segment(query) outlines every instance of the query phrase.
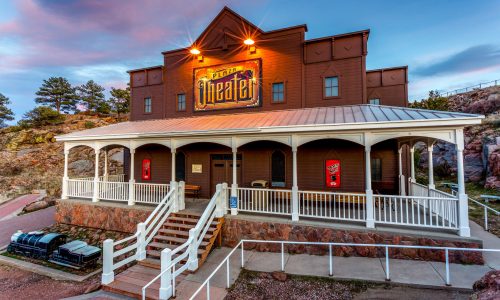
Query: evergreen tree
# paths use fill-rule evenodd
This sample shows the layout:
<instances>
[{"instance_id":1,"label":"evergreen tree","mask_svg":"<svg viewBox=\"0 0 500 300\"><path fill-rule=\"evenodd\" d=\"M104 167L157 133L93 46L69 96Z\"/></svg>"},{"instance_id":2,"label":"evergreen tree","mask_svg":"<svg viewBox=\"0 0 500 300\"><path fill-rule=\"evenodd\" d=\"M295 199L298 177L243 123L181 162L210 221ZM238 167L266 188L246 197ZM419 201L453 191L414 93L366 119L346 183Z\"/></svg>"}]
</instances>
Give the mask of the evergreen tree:
<instances>
[{"instance_id":1,"label":"evergreen tree","mask_svg":"<svg viewBox=\"0 0 500 300\"><path fill-rule=\"evenodd\" d=\"M418 108L434 110L447 111L449 110L449 107L448 98L444 97L441 96L437 90L435 91L431 90L430 92L429 90L429 96L427 99L423 99L419 101L415 101L412 103L410 103L409 107L414 108Z\"/></svg>"},{"instance_id":2,"label":"evergreen tree","mask_svg":"<svg viewBox=\"0 0 500 300\"><path fill-rule=\"evenodd\" d=\"M6 106L11 103L10 102L9 98L0 93L0 128L2 128L6 126L5 121L10 121L14 120L14 115L11 109L10 109Z\"/></svg>"},{"instance_id":3,"label":"evergreen tree","mask_svg":"<svg viewBox=\"0 0 500 300\"><path fill-rule=\"evenodd\" d=\"M36 94L39 97L35 98L36 103L46 105L55 109L59 113L62 111L67 113L76 109L76 105L77 99L75 92L75 88L72 87L68 80L62 77L51 77L48 79L43 81L43 83Z\"/></svg>"},{"instance_id":4,"label":"evergreen tree","mask_svg":"<svg viewBox=\"0 0 500 300\"><path fill-rule=\"evenodd\" d=\"M77 91L80 102L89 112L107 114L110 112L110 105L106 102L104 92L105 88L101 86L92 80L89 80L87 83L82 85L77 88Z\"/></svg>"},{"instance_id":5,"label":"evergreen tree","mask_svg":"<svg viewBox=\"0 0 500 300\"><path fill-rule=\"evenodd\" d=\"M118 117L120 117L120 114L125 114L129 112L130 100L130 88L129 86L125 89L116 88L112 87L110 91L111 97L109 101L111 107L111 111L117 113Z\"/></svg>"}]
</instances>

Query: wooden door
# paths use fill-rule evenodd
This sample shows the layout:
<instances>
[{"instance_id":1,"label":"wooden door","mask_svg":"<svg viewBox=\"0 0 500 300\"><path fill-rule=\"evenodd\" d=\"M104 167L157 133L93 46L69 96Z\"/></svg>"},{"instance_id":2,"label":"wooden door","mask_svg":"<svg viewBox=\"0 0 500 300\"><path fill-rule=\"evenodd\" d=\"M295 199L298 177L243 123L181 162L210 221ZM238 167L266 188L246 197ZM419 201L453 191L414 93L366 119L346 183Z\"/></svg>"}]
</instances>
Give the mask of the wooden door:
<instances>
[{"instance_id":1,"label":"wooden door","mask_svg":"<svg viewBox=\"0 0 500 300\"><path fill-rule=\"evenodd\" d=\"M210 194L213 195L216 189L216 184L226 182L230 186L232 182L232 166L233 168L232 159L232 155L213 155L211 161L211 171L210 169L211 177L211 181ZM242 172L241 171L241 161L240 157L237 161L237 178L238 184L240 184Z\"/></svg>"}]
</instances>

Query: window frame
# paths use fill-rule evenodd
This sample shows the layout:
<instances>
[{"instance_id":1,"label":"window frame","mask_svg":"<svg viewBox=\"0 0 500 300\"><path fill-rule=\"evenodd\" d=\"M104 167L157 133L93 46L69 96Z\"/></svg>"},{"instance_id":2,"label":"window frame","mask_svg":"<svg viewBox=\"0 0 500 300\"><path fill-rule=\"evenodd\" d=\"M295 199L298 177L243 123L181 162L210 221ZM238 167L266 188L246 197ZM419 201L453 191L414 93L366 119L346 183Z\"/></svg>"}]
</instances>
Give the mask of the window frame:
<instances>
[{"instance_id":1,"label":"window frame","mask_svg":"<svg viewBox=\"0 0 500 300\"><path fill-rule=\"evenodd\" d=\"M276 81L278 82L273 82L271 85L271 103L274 104L282 104L286 103L286 85L285 81ZM274 87L276 85L277 85L280 84L282 85L282 92L281 92L283 99L280 101L275 101L274 94L275 96ZM279 90L277 94L280 94Z\"/></svg>"},{"instance_id":2,"label":"window frame","mask_svg":"<svg viewBox=\"0 0 500 300\"><path fill-rule=\"evenodd\" d=\"M341 96L341 89L340 76L338 75L329 75L327 76L323 76L322 79L322 87L323 99L333 99L340 98ZM329 78L337 78L337 95L331 96L327 96L326 91L327 88L326 83L327 79L331 79ZM334 86L329 87L332 88L336 86Z\"/></svg>"},{"instance_id":3,"label":"window frame","mask_svg":"<svg viewBox=\"0 0 500 300\"><path fill-rule=\"evenodd\" d=\"M177 94L176 95L176 103L175 101L176 112L185 112L187 109L186 97L186 93L179 93ZM183 96L184 98L184 107L183 109L179 109L179 96Z\"/></svg>"},{"instance_id":4,"label":"window frame","mask_svg":"<svg viewBox=\"0 0 500 300\"><path fill-rule=\"evenodd\" d=\"M270 186L273 187L286 187L287 185L287 172L286 168L287 162L287 156L285 152L279 149L275 149L271 154L270 160L271 162ZM273 181L273 164L274 162L273 157L275 153L279 153L282 155L283 159L283 168L282 172L283 177L283 181ZM273 185L273 182L280 183L282 183L282 185Z\"/></svg>"},{"instance_id":5,"label":"window frame","mask_svg":"<svg viewBox=\"0 0 500 300\"><path fill-rule=\"evenodd\" d=\"M371 98L373 99L369 99L368 102L369 104L374 105L381 105L381 103L380 98ZM370 102L373 100L378 100L378 103L376 104Z\"/></svg>"},{"instance_id":6,"label":"window frame","mask_svg":"<svg viewBox=\"0 0 500 300\"><path fill-rule=\"evenodd\" d=\"M152 97L145 97L143 101L143 113L146 114L152 114ZM149 100L149 105L146 104L147 100ZM149 106L149 112L147 109Z\"/></svg>"},{"instance_id":7,"label":"window frame","mask_svg":"<svg viewBox=\"0 0 500 300\"><path fill-rule=\"evenodd\" d=\"M375 157L370 159L370 165L371 181L374 182L378 182L382 181L383 176L382 163L382 159L378 157ZM377 172L374 172L374 162L377 161L378 161L378 166L376 165L375 164L375 168L379 168ZM378 175L380 176L375 176Z\"/></svg>"}]
</instances>

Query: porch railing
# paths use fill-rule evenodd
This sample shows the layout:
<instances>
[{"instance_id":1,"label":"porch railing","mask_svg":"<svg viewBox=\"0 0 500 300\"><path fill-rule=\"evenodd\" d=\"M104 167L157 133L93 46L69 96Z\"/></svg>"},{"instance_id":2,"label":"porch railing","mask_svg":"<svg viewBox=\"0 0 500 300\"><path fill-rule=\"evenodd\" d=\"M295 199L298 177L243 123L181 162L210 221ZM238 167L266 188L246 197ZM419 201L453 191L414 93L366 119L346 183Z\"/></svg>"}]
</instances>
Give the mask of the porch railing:
<instances>
[{"instance_id":1,"label":"porch railing","mask_svg":"<svg viewBox=\"0 0 500 300\"><path fill-rule=\"evenodd\" d=\"M140 203L157 204L167 195L170 190L170 184L162 184L140 183L134 183L135 197L135 201Z\"/></svg>"},{"instance_id":2,"label":"porch railing","mask_svg":"<svg viewBox=\"0 0 500 300\"><path fill-rule=\"evenodd\" d=\"M81 178L79 179L68 179L68 181L67 196L71 197L80 198L92 198L93 196L94 186L94 182L93 180L89 180L86 178Z\"/></svg>"},{"instance_id":3,"label":"porch railing","mask_svg":"<svg viewBox=\"0 0 500 300\"><path fill-rule=\"evenodd\" d=\"M456 229L458 225L457 219L458 213L458 199L454 198L441 198L417 196L381 195L373 195L374 202L375 222L377 223L394 224L410 226L430 227L441 228L449 228Z\"/></svg>"},{"instance_id":4,"label":"porch railing","mask_svg":"<svg viewBox=\"0 0 500 300\"><path fill-rule=\"evenodd\" d=\"M366 219L364 207L366 203L366 194L350 193L338 193L315 191L298 191L299 201L299 216L318 218L345 220L356 221L363 221Z\"/></svg>"},{"instance_id":5,"label":"porch railing","mask_svg":"<svg viewBox=\"0 0 500 300\"><path fill-rule=\"evenodd\" d=\"M237 187L238 206L238 210L242 211L288 215L291 215L292 211L291 204L292 194L291 190L279 189L249 188Z\"/></svg>"},{"instance_id":6,"label":"porch railing","mask_svg":"<svg viewBox=\"0 0 500 300\"><path fill-rule=\"evenodd\" d=\"M428 212L429 215L435 215L436 219L440 218L445 221L452 226L444 226L447 227L451 227L456 228L458 225L458 198L451 194L441 191L434 189L430 189L426 186L415 182L410 182L410 192L412 196L421 197L428 197L434 199L444 199L440 200L432 201L432 200L420 203L423 210Z\"/></svg>"},{"instance_id":7,"label":"porch railing","mask_svg":"<svg viewBox=\"0 0 500 300\"><path fill-rule=\"evenodd\" d=\"M120 182L98 181L98 195L99 199L103 200L120 201L128 201L129 197L129 184L126 182Z\"/></svg>"}]
</instances>

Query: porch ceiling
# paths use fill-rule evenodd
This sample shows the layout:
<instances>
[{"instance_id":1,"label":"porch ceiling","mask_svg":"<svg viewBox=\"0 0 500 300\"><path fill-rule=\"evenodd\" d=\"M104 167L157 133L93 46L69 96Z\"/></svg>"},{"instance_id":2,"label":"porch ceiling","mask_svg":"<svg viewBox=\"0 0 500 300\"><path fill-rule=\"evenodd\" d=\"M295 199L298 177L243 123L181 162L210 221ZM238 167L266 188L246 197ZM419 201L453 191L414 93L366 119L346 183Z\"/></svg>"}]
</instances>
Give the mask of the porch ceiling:
<instances>
[{"instance_id":1,"label":"porch ceiling","mask_svg":"<svg viewBox=\"0 0 500 300\"><path fill-rule=\"evenodd\" d=\"M404 128L450 126L466 126L480 123L484 116L480 115L461 113L376 105L363 104L357 105L326 107L321 107L271 111L197 116L180 118L126 122L72 133L55 137L60 141L83 140L91 139L93 140L115 138L129 138L155 136L184 136L202 134L221 134L291 132L335 130L363 130L387 128Z\"/></svg>"}]
</instances>

